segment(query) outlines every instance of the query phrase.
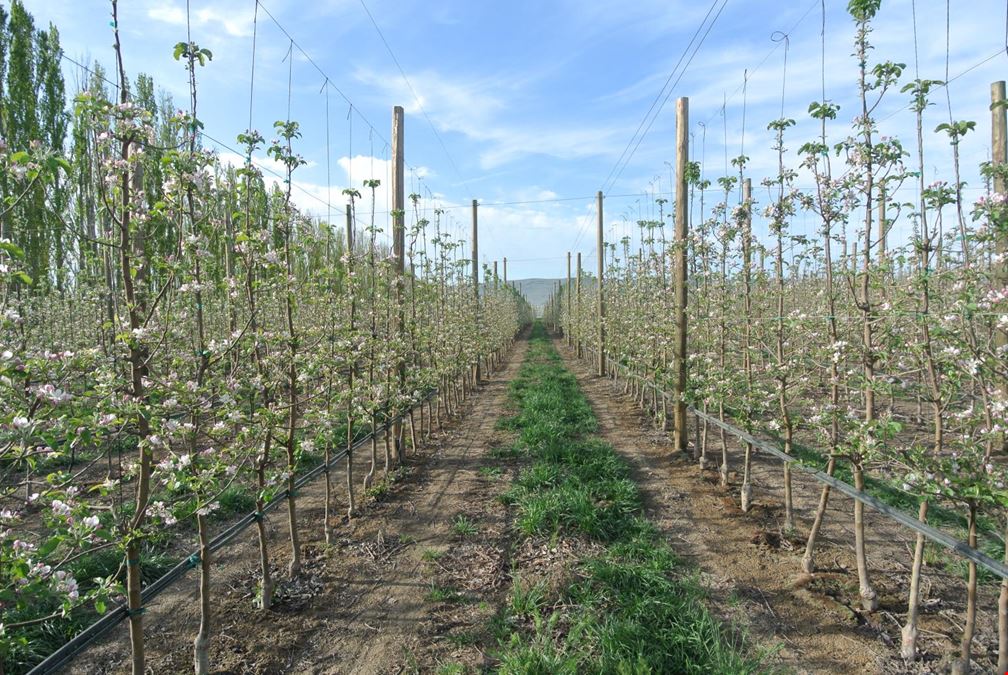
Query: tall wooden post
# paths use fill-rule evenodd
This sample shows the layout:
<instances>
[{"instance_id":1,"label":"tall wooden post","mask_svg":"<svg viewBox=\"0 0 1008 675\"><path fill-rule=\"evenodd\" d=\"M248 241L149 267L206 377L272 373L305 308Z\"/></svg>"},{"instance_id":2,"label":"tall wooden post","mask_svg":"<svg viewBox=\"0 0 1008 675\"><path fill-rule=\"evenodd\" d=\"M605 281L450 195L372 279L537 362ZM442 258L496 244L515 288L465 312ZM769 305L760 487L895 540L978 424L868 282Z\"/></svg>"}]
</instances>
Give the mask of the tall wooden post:
<instances>
[{"instance_id":1,"label":"tall wooden post","mask_svg":"<svg viewBox=\"0 0 1008 675\"><path fill-rule=\"evenodd\" d=\"M1003 170L1008 163L1008 121L1006 121L1006 84L1003 80L992 83L991 88L992 110L992 163ZM996 247L1001 261L995 266L995 288L999 283L1003 289L1008 283L1008 231L1002 231ZM993 181L993 190L996 195L1004 196L1008 191L1008 183L1003 172L997 172ZM997 347L1004 347L1008 342L1008 331L1002 328L995 337ZM1008 449L1008 437L1005 437L1005 449Z\"/></svg>"},{"instance_id":2,"label":"tall wooden post","mask_svg":"<svg viewBox=\"0 0 1008 675\"><path fill-rule=\"evenodd\" d=\"M562 290L562 280L557 280L554 294L552 294L550 299L551 307L551 313L553 317L554 329L555 333L558 329L558 321L560 317L560 308L562 307L562 303L560 302Z\"/></svg>"},{"instance_id":3,"label":"tall wooden post","mask_svg":"<svg viewBox=\"0 0 1008 675\"><path fill-rule=\"evenodd\" d=\"M498 262L495 260L493 263L493 269L494 289L498 289L499 287L498 266Z\"/></svg>"},{"instance_id":4,"label":"tall wooden post","mask_svg":"<svg viewBox=\"0 0 1008 675\"><path fill-rule=\"evenodd\" d=\"M478 248L478 203L476 199L472 199L472 241L471 245L472 257L472 279L474 299L474 320L477 332L479 332L480 310L480 302ZM481 371L479 357L477 356L475 367L475 379L477 383L481 380Z\"/></svg>"},{"instance_id":5,"label":"tall wooden post","mask_svg":"<svg viewBox=\"0 0 1008 675\"><path fill-rule=\"evenodd\" d=\"M688 190L687 179L689 130L688 113L688 98L680 97L676 105L676 168L675 199L675 247L674 270L676 335L674 345L675 395L673 416L674 430L674 447L681 451L686 451L688 435L685 396L687 384L687 253L689 223L688 218Z\"/></svg>"},{"instance_id":6,"label":"tall wooden post","mask_svg":"<svg viewBox=\"0 0 1008 675\"><path fill-rule=\"evenodd\" d=\"M392 159L393 169L391 179L391 188L393 227L393 254L395 258L395 269L398 274L402 274L404 267L404 243L405 239L404 228L405 203L404 182L404 111L402 106L395 106L393 110L392 131Z\"/></svg>"},{"instance_id":7,"label":"tall wooden post","mask_svg":"<svg viewBox=\"0 0 1008 675\"><path fill-rule=\"evenodd\" d=\"M566 312L567 324L565 329L567 346L572 346L573 342L572 331L571 301L572 299L571 276L571 252L567 251L567 275L566 298Z\"/></svg>"},{"instance_id":8,"label":"tall wooden post","mask_svg":"<svg viewBox=\"0 0 1008 675\"><path fill-rule=\"evenodd\" d=\"M578 358L583 358L583 344L581 332L582 303L581 300L582 274L582 267L581 252L577 252L576 257L576 306L577 328L575 332L576 352Z\"/></svg>"},{"instance_id":9,"label":"tall wooden post","mask_svg":"<svg viewBox=\"0 0 1008 675\"><path fill-rule=\"evenodd\" d=\"M395 282L395 295L397 307L397 321L396 330L401 340L405 340L404 289L405 230L404 226L405 206L404 175L404 108L396 105L393 109L392 130L392 165L391 188L393 228L393 247ZM396 419L392 429L394 457L399 461L405 457L401 419ZM405 388L405 362L400 356L396 365L400 387Z\"/></svg>"},{"instance_id":10,"label":"tall wooden post","mask_svg":"<svg viewBox=\"0 0 1008 675\"><path fill-rule=\"evenodd\" d=\"M1003 80L991 84L992 113L992 163L1003 170L1008 164L1008 119L1006 119L1006 84ZM1005 288L1008 284L1008 230L1002 229L996 248L1000 256L1000 261L994 264L994 288ZM993 181L993 192L1003 198L1008 194L1008 183L1003 172L997 172ZM1008 346L1008 332L1003 323L995 335L995 350L1001 350ZM1008 451L1008 434L1002 434L1002 452ZM1002 392L1008 397L1008 380L1001 383Z\"/></svg>"},{"instance_id":11,"label":"tall wooden post","mask_svg":"<svg viewBox=\"0 0 1008 675\"><path fill-rule=\"evenodd\" d=\"M507 257L503 257L503 282L506 287L508 283L508 266Z\"/></svg>"},{"instance_id":12,"label":"tall wooden post","mask_svg":"<svg viewBox=\"0 0 1008 675\"><path fill-rule=\"evenodd\" d=\"M1005 107L1006 95L1006 83L1002 80L991 84L992 116L992 163L1003 169L1008 161L1008 120ZM1001 586L998 607L999 647L998 670L1002 672L1008 672L1008 579L1003 579ZM997 244L997 250L1001 258L993 270L994 274L995 288L1008 286L1008 232L1003 231ZM1008 329L1002 326L995 331L994 342L996 350L1003 350L1008 343ZM1004 197L1008 190L1003 173L997 173L993 182L994 194ZM1001 442L1001 451L1008 449L1008 434L1002 433ZM1008 381L1002 381L1001 386L1002 397L1008 396ZM1008 563L1008 543L1006 543L1005 560Z\"/></svg>"},{"instance_id":13,"label":"tall wooden post","mask_svg":"<svg viewBox=\"0 0 1008 675\"><path fill-rule=\"evenodd\" d=\"M598 332L598 347L597 374L600 378L606 375L606 358L605 353L606 345L605 336L604 270L605 252L603 234L603 193L600 189L597 194L597 266L598 306L597 310Z\"/></svg>"}]
</instances>

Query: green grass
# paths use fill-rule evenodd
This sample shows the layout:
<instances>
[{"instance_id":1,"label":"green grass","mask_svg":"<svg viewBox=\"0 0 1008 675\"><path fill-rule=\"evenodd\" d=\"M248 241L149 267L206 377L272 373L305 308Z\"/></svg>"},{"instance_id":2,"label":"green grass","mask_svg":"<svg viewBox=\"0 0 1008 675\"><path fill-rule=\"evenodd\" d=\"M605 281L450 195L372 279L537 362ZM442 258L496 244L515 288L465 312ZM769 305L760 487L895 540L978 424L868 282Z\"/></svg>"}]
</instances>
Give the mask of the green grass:
<instances>
[{"instance_id":1,"label":"green grass","mask_svg":"<svg viewBox=\"0 0 1008 675\"><path fill-rule=\"evenodd\" d=\"M642 515L640 495L626 465L609 445L592 436L598 424L573 375L565 369L540 324L535 324L525 365L510 387L518 412L501 424L518 435L516 446L533 459L505 493L504 501L514 507L516 529L524 535L590 539L603 545L603 553L580 559L552 591L544 583L528 584L516 577L507 604L490 623L498 642L501 673L742 673L758 671L761 662L744 653L741 645L704 605L704 593L695 576L687 571L653 526Z\"/></svg>"},{"instance_id":2,"label":"green grass","mask_svg":"<svg viewBox=\"0 0 1008 675\"><path fill-rule=\"evenodd\" d=\"M99 616L90 605L73 610L67 617L61 617L18 630L17 634L20 639L11 652L2 656L4 672L19 673L28 671L96 620ZM68 565L67 569L80 584L83 591L93 586L93 580L97 577L105 578L124 571L122 551L114 547L96 551L80 557ZM163 575L178 562L163 552L160 541L147 541L142 555L141 574L144 585L150 583ZM3 617L7 622L14 623L45 615L59 608L55 604L48 607L32 607L29 612L22 614L9 612Z\"/></svg>"},{"instance_id":3,"label":"green grass","mask_svg":"<svg viewBox=\"0 0 1008 675\"><path fill-rule=\"evenodd\" d=\"M466 647L475 645L479 643L479 634L469 631L461 632L447 635L445 639L451 643L458 647Z\"/></svg>"},{"instance_id":4,"label":"green grass","mask_svg":"<svg viewBox=\"0 0 1008 675\"><path fill-rule=\"evenodd\" d=\"M532 616L538 614L545 605L547 593L547 588L545 583L541 581L533 584L523 584L520 578L515 578L509 598L508 608L511 614L515 616L527 615Z\"/></svg>"},{"instance_id":5,"label":"green grass","mask_svg":"<svg viewBox=\"0 0 1008 675\"><path fill-rule=\"evenodd\" d=\"M488 454L490 458L499 459L516 459L526 457L527 453L522 446L516 443L505 446L493 448Z\"/></svg>"},{"instance_id":6,"label":"green grass","mask_svg":"<svg viewBox=\"0 0 1008 675\"><path fill-rule=\"evenodd\" d=\"M465 598L460 592L453 588L438 585L432 582L427 596L427 600L433 603L456 603L463 602Z\"/></svg>"},{"instance_id":7,"label":"green grass","mask_svg":"<svg viewBox=\"0 0 1008 675\"><path fill-rule=\"evenodd\" d=\"M496 479L502 476L503 472L499 467L493 466L485 466L481 467L478 473L482 476L489 479Z\"/></svg>"},{"instance_id":8,"label":"green grass","mask_svg":"<svg viewBox=\"0 0 1008 675\"><path fill-rule=\"evenodd\" d=\"M453 522L452 525L452 529L455 534L462 537L466 537L474 535L478 532L477 526L468 517L463 514L459 514Z\"/></svg>"},{"instance_id":9,"label":"green grass","mask_svg":"<svg viewBox=\"0 0 1008 675\"><path fill-rule=\"evenodd\" d=\"M421 554L421 559L426 562L435 562L444 556L446 552L443 550L431 548L426 548Z\"/></svg>"},{"instance_id":10,"label":"green grass","mask_svg":"<svg viewBox=\"0 0 1008 675\"><path fill-rule=\"evenodd\" d=\"M232 485L223 491L218 499L219 508L212 512L211 521L218 522L228 520L236 516L245 514L254 511L256 506L256 499L252 491L239 485Z\"/></svg>"}]
</instances>

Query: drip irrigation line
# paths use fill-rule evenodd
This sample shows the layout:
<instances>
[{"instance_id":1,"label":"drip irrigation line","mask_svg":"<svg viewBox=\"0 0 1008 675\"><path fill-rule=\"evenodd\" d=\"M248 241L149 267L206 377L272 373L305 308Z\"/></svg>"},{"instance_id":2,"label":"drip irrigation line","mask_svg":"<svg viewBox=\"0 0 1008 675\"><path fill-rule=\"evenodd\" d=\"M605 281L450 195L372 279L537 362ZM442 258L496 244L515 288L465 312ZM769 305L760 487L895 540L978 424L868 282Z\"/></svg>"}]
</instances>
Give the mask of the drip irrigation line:
<instances>
[{"instance_id":1,"label":"drip irrigation line","mask_svg":"<svg viewBox=\"0 0 1008 675\"><path fill-rule=\"evenodd\" d=\"M46 675L57 671L131 615L125 603L113 609L79 633L30 671L28 675ZM295 492L335 466L338 462L367 444L374 438L392 428L394 424L404 421L409 412L403 412L353 442L349 450L344 448L330 459L328 463L324 462L297 478L293 484ZM247 514L210 540L208 547L212 553L221 550L249 527L262 519L265 514L283 503L292 494L285 488L266 504L262 510ZM155 598L172 584L197 566L199 559L199 550L197 549L159 578L144 587L141 593L141 611ZM435 389L413 405L411 409L429 401L439 394Z\"/></svg>"},{"instance_id":2,"label":"drip irrigation line","mask_svg":"<svg viewBox=\"0 0 1008 675\"><path fill-rule=\"evenodd\" d=\"M751 323L778 322L782 320L804 323L819 321L825 322L831 320L854 323L863 321L863 315L834 315L806 314L800 317L787 316L783 317L768 315L764 316L742 317L720 316L715 313L701 317L710 320L716 320L720 323L742 325ZM917 312L907 311L890 311L886 313L902 318L924 319L926 315ZM1001 317L1003 313L995 312L970 312L969 317L985 317L993 319ZM749 348L754 351L763 351L759 345ZM873 325L881 324L883 320L874 320ZM932 313L931 318L937 318ZM745 351L741 347L738 351ZM698 318L695 314L692 318ZM670 328L669 333L673 332Z\"/></svg>"},{"instance_id":3,"label":"drip irrigation line","mask_svg":"<svg viewBox=\"0 0 1008 675\"><path fill-rule=\"evenodd\" d=\"M899 509L893 507L870 494L857 489L851 485L803 463L796 458L784 452L773 444L695 408L687 404L687 410L697 417L734 436L744 442L767 452L806 474L889 518L939 544L1004 579L1008 579L1008 565L992 558L967 544ZM663 398L667 402L675 404L675 397L647 379L632 373L623 365L614 360L615 367L624 369L624 377L637 380Z\"/></svg>"}]
</instances>

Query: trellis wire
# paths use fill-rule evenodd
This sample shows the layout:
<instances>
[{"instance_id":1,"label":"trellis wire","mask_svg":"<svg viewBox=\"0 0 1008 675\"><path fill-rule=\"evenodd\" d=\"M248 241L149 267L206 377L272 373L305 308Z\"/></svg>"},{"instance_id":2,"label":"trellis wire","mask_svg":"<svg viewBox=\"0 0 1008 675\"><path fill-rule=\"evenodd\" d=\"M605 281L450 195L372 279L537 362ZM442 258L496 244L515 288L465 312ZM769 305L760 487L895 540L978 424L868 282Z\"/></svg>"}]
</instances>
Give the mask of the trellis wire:
<instances>
[{"instance_id":1,"label":"trellis wire","mask_svg":"<svg viewBox=\"0 0 1008 675\"><path fill-rule=\"evenodd\" d=\"M128 609L125 602L107 613L50 655L30 671L28 675L44 675L57 671L98 640L128 618ZM323 463L298 478L294 483L295 492L334 466L349 454L370 443L371 439L390 429L392 425L405 419L409 412L404 412L356 440L349 450L345 448L331 458L328 463ZM209 551L215 552L225 547L247 528L255 523L268 512L286 500L290 490L285 489L264 505L262 511L247 514L209 541ZM143 607L200 563L198 549L177 564L164 575L144 587L141 593ZM411 410L433 399L439 392L435 389L407 410Z\"/></svg>"},{"instance_id":2,"label":"trellis wire","mask_svg":"<svg viewBox=\"0 0 1008 675\"><path fill-rule=\"evenodd\" d=\"M910 515L885 503L877 498L819 470L804 464L798 459L784 452L772 444L691 406L687 406L688 411L697 417L710 423L741 440L769 453L819 481L886 516L904 526L949 549L1004 579L1008 579L1008 565L992 558L978 550L942 531L925 523ZM610 358L615 368L623 370L622 377L637 380L668 402L674 402L674 396L645 378L630 372L627 367Z\"/></svg>"}]
</instances>

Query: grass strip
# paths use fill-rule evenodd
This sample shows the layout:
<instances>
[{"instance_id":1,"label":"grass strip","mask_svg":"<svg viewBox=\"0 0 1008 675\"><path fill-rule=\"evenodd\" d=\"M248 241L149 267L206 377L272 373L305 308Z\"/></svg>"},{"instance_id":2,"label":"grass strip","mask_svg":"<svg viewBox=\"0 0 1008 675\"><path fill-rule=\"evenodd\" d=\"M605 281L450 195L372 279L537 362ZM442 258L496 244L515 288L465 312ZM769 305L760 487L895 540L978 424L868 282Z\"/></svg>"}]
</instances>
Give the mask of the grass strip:
<instances>
[{"instance_id":1,"label":"grass strip","mask_svg":"<svg viewBox=\"0 0 1008 675\"><path fill-rule=\"evenodd\" d=\"M516 509L516 528L525 536L586 539L602 546L602 552L577 560L566 581L550 592L544 583L528 585L516 578L509 602L495 621L499 645L500 673L745 673L758 671L761 660L746 653L736 632L727 630L705 607L703 589L642 513L641 497L626 465L611 446L594 436L598 424L572 373L567 370L539 322L533 327L528 355L510 390L519 413L501 423L518 434L514 449L532 459L502 498Z\"/></svg>"}]
</instances>

